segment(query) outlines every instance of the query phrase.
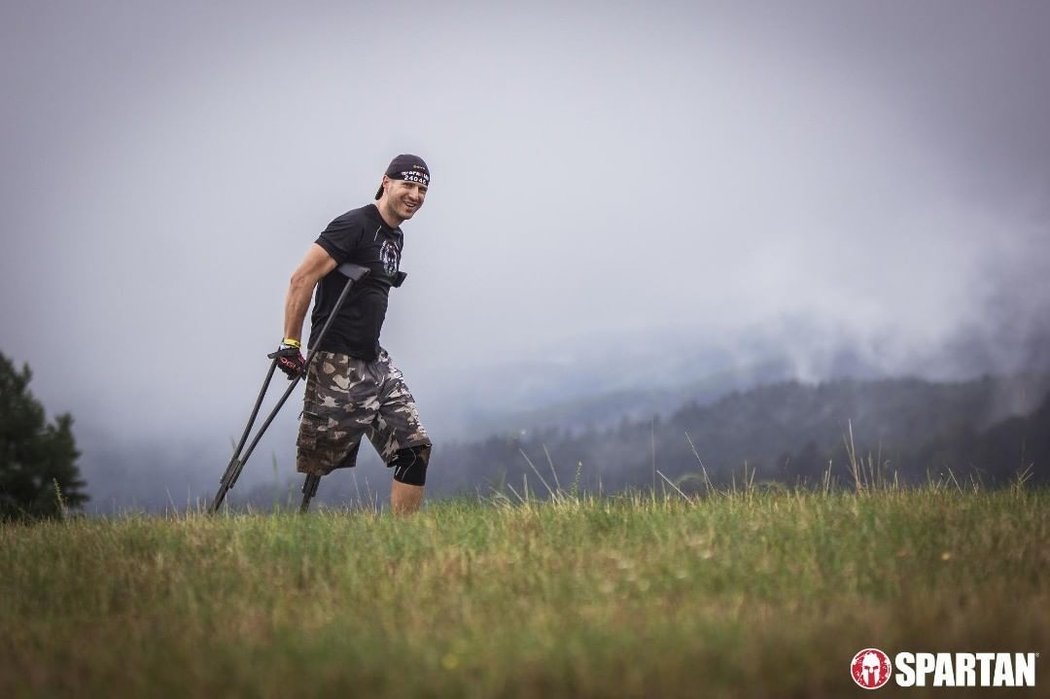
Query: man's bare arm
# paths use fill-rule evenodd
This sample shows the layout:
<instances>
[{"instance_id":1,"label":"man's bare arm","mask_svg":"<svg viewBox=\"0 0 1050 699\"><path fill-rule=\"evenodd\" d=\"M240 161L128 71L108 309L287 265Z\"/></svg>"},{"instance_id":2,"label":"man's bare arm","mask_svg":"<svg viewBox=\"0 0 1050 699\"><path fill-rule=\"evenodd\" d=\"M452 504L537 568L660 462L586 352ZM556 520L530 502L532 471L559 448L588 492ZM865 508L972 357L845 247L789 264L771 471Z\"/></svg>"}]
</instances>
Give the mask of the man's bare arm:
<instances>
[{"instance_id":1,"label":"man's bare arm","mask_svg":"<svg viewBox=\"0 0 1050 699\"><path fill-rule=\"evenodd\" d=\"M285 303L284 338L297 340L301 340L302 328L313 291L318 281L337 266L337 262L320 246L314 243L308 250L305 256L292 275Z\"/></svg>"}]
</instances>

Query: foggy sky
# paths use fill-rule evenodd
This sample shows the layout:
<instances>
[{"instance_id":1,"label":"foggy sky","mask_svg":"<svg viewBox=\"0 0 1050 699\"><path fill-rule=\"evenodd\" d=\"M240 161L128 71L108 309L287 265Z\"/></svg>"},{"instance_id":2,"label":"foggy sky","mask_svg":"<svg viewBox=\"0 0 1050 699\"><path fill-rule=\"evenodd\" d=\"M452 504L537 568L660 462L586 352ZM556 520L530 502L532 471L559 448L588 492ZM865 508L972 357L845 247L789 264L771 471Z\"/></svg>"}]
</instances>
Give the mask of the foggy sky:
<instances>
[{"instance_id":1,"label":"foggy sky","mask_svg":"<svg viewBox=\"0 0 1050 699\"><path fill-rule=\"evenodd\" d=\"M383 338L438 429L478 367L598 359L604 347L680 353L707 342L727 345L756 328L781 328L803 375L829 343L849 342L887 371L952 375L954 353L977 342L1003 370L1023 369L1022 341L1044 325L1050 292L1045 269L1050 187L1050 7L1041 2L895 2L486 4L482 3L176 3L6 3L0 13L0 224L3 234L0 351L35 369L33 388L50 412L73 411L79 429L124 439L178 436L188 448L227 452L282 331L282 304L289 274L317 234L333 217L370 201L387 162L398 152L417 152L429 162L433 178L426 205L405 227L407 284L393 293ZM496 372L497 389L512 392L530 376Z\"/></svg>"}]
</instances>

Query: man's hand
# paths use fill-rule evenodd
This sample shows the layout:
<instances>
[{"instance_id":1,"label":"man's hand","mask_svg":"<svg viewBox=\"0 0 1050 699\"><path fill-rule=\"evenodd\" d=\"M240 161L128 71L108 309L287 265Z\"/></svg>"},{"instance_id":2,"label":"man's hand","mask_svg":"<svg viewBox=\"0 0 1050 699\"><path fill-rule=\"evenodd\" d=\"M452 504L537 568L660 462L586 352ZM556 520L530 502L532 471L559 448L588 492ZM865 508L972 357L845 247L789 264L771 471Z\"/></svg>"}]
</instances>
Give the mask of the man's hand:
<instances>
[{"instance_id":1,"label":"man's hand","mask_svg":"<svg viewBox=\"0 0 1050 699\"><path fill-rule=\"evenodd\" d=\"M294 339L286 338L281 342L277 351L268 355L268 358L277 359L277 365L287 376L291 380L301 377L305 368L305 360L302 355L300 349L300 343Z\"/></svg>"}]
</instances>

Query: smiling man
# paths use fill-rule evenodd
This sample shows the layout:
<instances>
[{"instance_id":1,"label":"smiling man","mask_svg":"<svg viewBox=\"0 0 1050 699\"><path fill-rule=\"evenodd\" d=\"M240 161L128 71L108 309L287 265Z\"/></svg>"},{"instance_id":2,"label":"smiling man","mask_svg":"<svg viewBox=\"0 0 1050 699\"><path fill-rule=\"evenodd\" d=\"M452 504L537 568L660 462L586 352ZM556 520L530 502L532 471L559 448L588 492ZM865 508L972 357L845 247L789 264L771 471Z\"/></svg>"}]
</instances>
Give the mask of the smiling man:
<instances>
[{"instance_id":1,"label":"smiling man","mask_svg":"<svg viewBox=\"0 0 1050 699\"><path fill-rule=\"evenodd\" d=\"M348 212L333 220L314 242L292 276L285 304L284 337L278 351L278 365L291 380L302 373L305 363L301 350L301 333L311 295L315 294L309 346L313 350L315 341L334 308L347 280L336 268L347 262L367 268L369 274L355 284L325 335L309 368L297 444L297 470L315 479L337 468L354 466L362 436L367 436L393 473L390 508L397 514L408 514L420 509L432 443L421 423L411 392L379 341L391 287L399 287L407 276L399 270L404 237L399 225L413 217L425 201L431 175L425 162L417 156L405 154L395 157L384 174L374 203Z\"/></svg>"}]
</instances>

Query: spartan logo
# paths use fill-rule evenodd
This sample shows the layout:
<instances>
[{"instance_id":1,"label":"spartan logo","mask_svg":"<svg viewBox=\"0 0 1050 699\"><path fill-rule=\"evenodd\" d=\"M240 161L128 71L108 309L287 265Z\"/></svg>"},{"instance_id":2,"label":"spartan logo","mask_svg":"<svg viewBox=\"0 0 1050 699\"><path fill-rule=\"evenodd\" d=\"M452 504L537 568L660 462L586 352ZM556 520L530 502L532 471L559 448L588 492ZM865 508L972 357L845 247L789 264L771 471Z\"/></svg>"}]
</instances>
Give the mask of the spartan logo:
<instances>
[{"instance_id":1,"label":"spartan logo","mask_svg":"<svg viewBox=\"0 0 1050 699\"><path fill-rule=\"evenodd\" d=\"M380 260L384 266L384 271L387 276L393 276L397 274L399 266L400 256L400 250L396 244L389 240L385 240L382 245L380 252Z\"/></svg>"},{"instance_id":2,"label":"spartan logo","mask_svg":"<svg viewBox=\"0 0 1050 699\"><path fill-rule=\"evenodd\" d=\"M857 685L865 689L878 689L889 681L892 670L889 658L883 651L875 648L868 648L856 653L851 663L851 674Z\"/></svg>"}]
</instances>

